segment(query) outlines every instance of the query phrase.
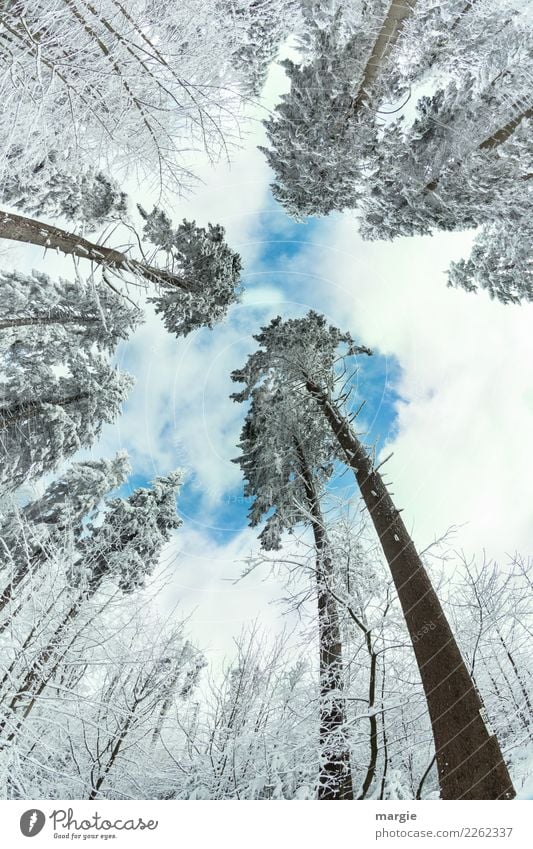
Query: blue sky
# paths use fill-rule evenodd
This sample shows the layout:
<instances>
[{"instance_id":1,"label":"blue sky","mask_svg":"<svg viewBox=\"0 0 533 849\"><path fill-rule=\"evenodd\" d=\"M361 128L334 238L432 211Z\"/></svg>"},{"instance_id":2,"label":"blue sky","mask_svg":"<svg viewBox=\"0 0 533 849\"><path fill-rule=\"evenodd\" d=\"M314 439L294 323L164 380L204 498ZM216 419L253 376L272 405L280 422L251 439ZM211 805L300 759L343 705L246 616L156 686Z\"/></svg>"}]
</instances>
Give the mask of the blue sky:
<instances>
[{"instance_id":1,"label":"blue sky","mask_svg":"<svg viewBox=\"0 0 533 849\"><path fill-rule=\"evenodd\" d=\"M312 274L298 270L300 255L311 245L319 244L324 223L315 219L299 222L292 221L272 198L268 199L266 210L256 218L257 233L261 238L249 241L241 283L247 293L267 286L279 292L280 301L273 313L288 317L306 313L310 304L319 309L327 309L327 291L318 285L313 302L309 296L316 284ZM358 429L367 444L379 452L385 443L394 437L397 416L396 411L399 364L394 357L384 357L377 351L370 357L358 357L357 372L354 376L352 406L356 409L364 399L365 404L358 419ZM230 483L209 513L207 522L204 510L204 494L190 477L181 490L179 501L179 512L184 521L195 527L200 527L210 539L220 544L226 543L246 526L251 499L244 497L242 480ZM348 499L356 497L356 489L350 474L333 478L332 488L336 496ZM141 467L134 470L128 481L118 492L125 496L136 487L149 485L151 476ZM196 333L194 346L197 353L216 351L216 330ZM122 368L136 373L136 358L130 356L131 345L126 344L121 359ZM239 332L239 308L231 311L224 323ZM159 438L164 441L172 438L172 427L170 423L160 431ZM239 454L235 441L233 457ZM228 397L225 402L229 407L234 403ZM240 407L240 416L244 417L245 409ZM263 322L257 321L256 331ZM307 295L302 300L302 290ZM125 414L129 409L126 402Z\"/></svg>"}]
</instances>

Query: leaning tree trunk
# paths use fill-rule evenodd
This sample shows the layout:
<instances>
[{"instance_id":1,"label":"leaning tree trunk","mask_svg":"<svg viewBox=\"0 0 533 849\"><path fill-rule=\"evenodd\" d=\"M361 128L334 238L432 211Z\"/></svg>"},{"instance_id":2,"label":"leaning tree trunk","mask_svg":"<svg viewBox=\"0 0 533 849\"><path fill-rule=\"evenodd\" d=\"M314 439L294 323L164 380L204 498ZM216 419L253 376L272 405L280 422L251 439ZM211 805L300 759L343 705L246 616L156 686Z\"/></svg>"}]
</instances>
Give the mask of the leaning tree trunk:
<instances>
[{"instance_id":1,"label":"leaning tree trunk","mask_svg":"<svg viewBox=\"0 0 533 849\"><path fill-rule=\"evenodd\" d=\"M28 326L46 326L58 324L61 325L73 324L83 326L87 326L95 324L101 324L102 320L100 316L69 315L59 312L56 313L50 312L36 315L0 320L0 330Z\"/></svg>"},{"instance_id":2,"label":"leaning tree trunk","mask_svg":"<svg viewBox=\"0 0 533 849\"><path fill-rule=\"evenodd\" d=\"M131 258L122 252L90 241L73 233L37 220L0 210L0 238L27 243L53 250L57 250L65 254L90 261L106 268L121 272L129 272L145 279L152 283L163 283L174 286L186 292L189 288L186 281L172 272L145 264Z\"/></svg>"},{"instance_id":3,"label":"leaning tree trunk","mask_svg":"<svg viewBox=\"0 0 533 849\"><path fill-rule=\"evenodd\" d=\"M371 92L381 68L397 42L407 19L411 17L416 4L416 0L392 0L386 17L379 32L364 70L360 86L353 105L354 112L369 101Z\"/></svg>"},{"instance_id":4,"label":"leaning tree trunk","mask_svg":"<svg viewBox=\"0 0 533 849\"><path fill-rule=\"evenodd\" d=\"M363 498L378 535L390 568L412 642L426 698L433 731L442 799L511 799L515 792L496 737L486 722L485 708L469 674L439 600L420 557L378 471L374 467L365 450L338 407L321 387L307 378L306 389L315 398L346 457L346 462L353 470Z\"/></svg>"},{"instance_id":5,"label":"leaning tree trunk","mask_svg":"<svg viewBox=\"0 0 533 849\"><path fill-rule=\"evenodd\" d=\"M354 798L353 791L349 748L346 736L346 719L345 710L342 649L338 612L336 602L329 588L333 578L333 567L318 496L310 470L300 448L297 444L297 450L313 532L316 552L316 574L319 632L320 725L320 747L321 761L318 792L318 800L349 800Z\"/></svg>"}]
</instances>

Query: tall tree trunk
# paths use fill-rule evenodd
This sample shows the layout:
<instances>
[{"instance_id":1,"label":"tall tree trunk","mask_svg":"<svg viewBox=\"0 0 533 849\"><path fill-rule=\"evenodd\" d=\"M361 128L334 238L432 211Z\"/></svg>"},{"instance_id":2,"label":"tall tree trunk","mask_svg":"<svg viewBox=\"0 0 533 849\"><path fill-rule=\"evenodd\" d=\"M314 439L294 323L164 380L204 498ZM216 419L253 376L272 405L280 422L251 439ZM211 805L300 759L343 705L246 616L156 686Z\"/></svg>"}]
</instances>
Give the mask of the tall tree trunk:
<instances>
[{"instance_id":1,"label":"tall tree trunk","mask_svg":"<svg viewBox=\"0 0 533 849\"><path fill-rule=\"evenodd\" d=\"M338 613L336 602L328 588L333 578L333 565L318 496L311 471L300 446L297 441L297 451L311 520L316 552L316 573L319 633L320 721L320 737L321 763L318 793L319 800L346 800L354 798L352 782L349 747L347 743L343 672L342 646Z\"/></svg>"},{"instance_id":2,"label":"tall tree trunk","mask_svg":"<svg viewBox=\"0 0 533 849\"><path fill-rule=\"evenodd\" d=\"M387 15L374 44L369 58L365 67L357 95L352 108L356 111L370 100L372 88L383 64L396 44L407 19L411 17L417 0L392 0Z\"/></svg>"},{"instance_id":3,"label":"tall tree trunk","mask_svg":"<svg viewBox=\"0 0 533 849\"><path fill-rule=\"evenodd\" d=\"M49 249L58 250L65 254L88 260L109 269L136 274L153 283L165 283L186 291L190 288L186 281L177 275L165 269L160 269L140 262L129 257L122 252L90 241L80 236L37 220L0 210L0 238L31 244Z\"/></svg>"},{"instance_id":4,"label":"tall tree trunk","mask_svg":"<svg viewBox=\"0 0 533 849\"><path fill-rule=\"evenodd\" d=\"M306 388L321 409L346 457L347 464L353 469L363 499L378 535L393 578L413 646L427 702L434 738L442 799L511 799L515 792L496 737L486 726L484 706L474 686L442 608L422 561L394 504L378 472L345 417L323 389L310 379L306 379Z\"/></svg>"},{"instance_id":5,"label":"tall tree trunk","mask_svg":"<svg viewBox=\"0 0 533 849\"><path fill-rule=\"evenodd\" d=\"M56 313L50 312L45 314L2 320L0 322L0 330L26 326L45 326L57 324L63 325L70 324L75 324L83 326L101 323L101 318L95 316L73 315L66 315L60 312Z\"/></svg>"},{"instance_id":6,"label":"tall tree trunk","mask_svg":"<svg viewBox=\"0 0 533 849\"><path fill-rule=\"evenodd\" d=\"M383 765L382 776L380 786L380 792L379 799L384 800L389 760L388 749L388 740L386 722L386 715L384 705L385 692L386 674L386 655L383 651L381 686L381 721L382 737Z\"/></svg>"}]
</instances>

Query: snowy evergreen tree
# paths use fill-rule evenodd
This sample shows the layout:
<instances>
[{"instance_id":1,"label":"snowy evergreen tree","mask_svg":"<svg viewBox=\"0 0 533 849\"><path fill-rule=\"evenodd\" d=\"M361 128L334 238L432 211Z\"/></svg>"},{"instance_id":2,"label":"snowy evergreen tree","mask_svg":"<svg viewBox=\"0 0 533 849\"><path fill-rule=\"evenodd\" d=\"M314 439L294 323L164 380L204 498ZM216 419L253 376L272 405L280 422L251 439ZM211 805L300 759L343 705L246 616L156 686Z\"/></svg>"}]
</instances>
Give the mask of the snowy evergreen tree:
<instances>
[{"instance_id":1,"label":"snowy evergreen tree","mask_svg":"<svg viewBox=\"0 0 533 849\"><path fill-rule=\"evenodd\" d=\"M472 228L496 218L516 222L524 218L530 205L529 175L533 168L528 142L532 114L513 103L514 87L500 83L496 89L491 86L479 94L474 78L467 78L459 85L453 82L430 97L421 97L417 105L417 118L411 126L405 128L402 118L391 124L384 130L375 156L369 163L365 195L360 203L362 235L368 238L393 238L399 235L428 234L436 229L449 230Z\"/></svg>"},{"instance_id":2,"label":"snowy evergreen tree","mask_svg":"<svg viewBox=\"0 0 533 849\"><path fill-rule=\"evenodd\" d=\"M144 250L140 245L142 259L138 259L126 252L89 241L85 238L46 223L7 212L0 212L0 238L58 249L68 255L90 261L100 267L104 276L114 274L122 279L132 277L143 285L157 286L157 295L151 298L170 332L183 335L201 326L211 326L225 315L229 306L237 300L241 265L240 255L231 250L224 239L224 229L219 225L208 225L207 230L185 221L174 230L167 216L156 207L149 214L139 207L144 223L144 238L156 246L155 254L164 258L164 264L155 266L146 261Z\"/></svg>"},{"instance_id":3,"label":"snowy evergreen tree","mask_svg":"<svg viewBox=\"0 0 533 849\"><path fill-rule=\"evenodd\" d=\"M208 224L208 229L196 226L195 222L184 221L176 229L172 228L170 219L156 207L148 214L139 206L140 212L145 221L144 237L166 256L165 266L176 280L160 280L158 295L149 299L155 306L156 312L162 314L164 323L168 331L178 336L186 335L193 330L203 326L211 327L224 317L230 305L237 301L241 266L240 256L229 248L224 239L224 227Z\"/></svg>"},{"instance_id":4,"label":"snowy evergreen tree","mask_svg":"<svg viewBox=\"0 0 533 849\"><path fill-rule=\"evenodd\" d=\"M48 362L52 361L54 356L65 357L65 347L73 344L89 349L95 344L102 350L111 352L121 340L127 339L129 334L140 323L142 312L105 284L93 281L84 282L79 278L75 283L61 278L57 281L51 280L49 276L34 270L31 276L14 271L0 271L0 284L2 295L0 306L0 331L12 330L11 334L3 332L0 347L5 349L11 344L20 345L20 335L24 336L23 328L30 328L31 344L36 353L41 346L45 348Z\"/></svg>"},{"instance_id":5,"label":"snowy evergreen tree","mask_svg":"<svg viewBox=\"0 0 533 849\"><path fill-rule=\"evenodd\" d=\"M325 5L309 2L306 9L307 31L302 38L303 63L298 64L288 60L283 63L291 85L289 93L283 96L272 117L264 122L271 148L261 148L276 175L273 193L290 215L298 219L306 215L326 215L332 211L356 207L360 192L360 183L365 174L367 157L375 147L377 133L375 108L369 109L370 95L375 96L376 83L388 65L389 57L417 0L373 0L356 4L334 3Z\"/></svg>"},{"instance_id":6,"label":"snowy evergreen tree","mask_svg":"<svg viewBox=\"0 0 533 849\"><path fill-rule=\"evenodd\" d=\"M126 594L143 585L146 575L150 574L157 563L163 546L170 538L171 532L180 526L181 522L176 512L176 496L184 477L180 471L169 475L155 479L150 489L140 488L127 498L119 498L108 501L102 524L89 523L86 536L80 541L80 554L75 579L81 586L86 585L86 593L93 594L107 576L117 576L120 587Z\"/></svg>"},{"instance_id":7,"label":"snowy evergreen tree","mask_svg":"<svg viewBox=\"0 0 533 849\"><path fill-rule=\"evenodd\" d=\"M238 35L236 48L232 55L232 61L242 81L245 93L253 97L258 97L261 93L271 64L275 60L282 42L297 28L300 9L298 0L225 0L221 0L222 13L227 15L228 11L233 16Z\"/></svg>"},{"instance_id":8,"label":"snowy evergreen tree","mask_svg":"<svg viewBox=\"0 0 533 849\"><path fill-rule=\"evenodd\" d=\"M296 405L299 394L307 395L316 403L315 416L326 420L347 466L352 469L364 502L379 538L392 575L408 628L426 696L434 738L442 798L511 798L515 792L497 740L488 732L483 717L483 707L425 567L379 472L352 427L343 406L343 399L335 396L337 377L335 366L342 344L344 357L369 350L355 346L349 336L326 324L324 317L311 312L303 319L274 320L258 334L259 350L250 356L245 368L234 374L235 379L245 382L247 387L240 397L244 400L256 385L266 381L292 392ZM428 621L435 624L430 639L418 639Z\"/></svg>"},{"instance_id":9,"label":"snowy evergreen tree","mask_svg":"<svg viewBox=\"0 0 533 849\"><path fill-rule=\"evenodd\" d=\"M131 470L127 453L120 450L113 459L85 460L72 464L48 486L41 497L6 515L0 525L0 548L3 565L8 577L3 576L2 580L7 583L0 597L0 611L14 597L18 586L30 570L35 574L36 569L63 548L68 549L72 542L80 537L84 528L83 521L91 516L108 493L125 482Z\"/></svg>"},{"instance_id":10,"label":"snowy evergreen tree","mask_svg":"<svg viewBox=\"0 0 533 849\"><path fill-rule=\"evenodd\" d=\"M371 239L391 239L401 235L427 234L439 230L460 230L501 221L516 227L529 212L533 166L528 142L533 111L530 94L533 67L531 63L531 27L525 4L511 0L499 2L434 4L419 0L397 4L364 3L358 9L360 27L354 26L352 8L348 14L343 4L333 4L334 13L318 15L312 2L302 64L284 63L292 87L266 125L271 148L263 150L277 177L272 192L293 217L327 214L334 210L357 209L362 236ZM504 284L509 291L520 288L521 267L518 262L515 280Z\"/></svg>"},{"instance_id":11,"label":"snowy evergreen tree","mask_svg":"<svg viewBox=\"0 0 533 849\"><path fill-rule=\"evenodd\" d=\"M68 160L64 162L56 151L51 151L44 160L36 164L26 179L16 171L17 157L22 155L20 149L8 152L7 158L11 165L10 174L6 176L0 188L0 200L5 204L30 215L55 219L64 218L83 231L97 230L108 222L124 218L127 213L127 196L116 181L95 169L83 171L74 170Z\"/></svg>"},{"instance_id":12,"label":"snowy evergreen tree","mask_svg":"<svg viewBox=\"0 0 533 849\"><path fill-rule=\"evenodd\" d=\"M533 274L531 254L531 246L533 242L533 229L530 216L526 215L519 221L505 221L486 224L476 238L470 257L451 264L449 272L449 284L473 292L483 288L493 297L504 303L517 303L533 300Z\"/></svg>"},{"instance_id":13,"label":"snowy evergreen tree","mask_svg":"<svg viewBox=\"0 0 533 849\"><path fill-rule=\"evenodd\" d=\"M58 669L57 653L61 654L63 641L68 642L67 634L88 602L93 599L106 579L114 581L122 592L128 594L143 586L147 575L151 574L159 559L163 546L170 538L171 532L182 524L176 513L176 494L183 480L181 471L154 480L151 489L139 488L128 498L118 498L108 501L102 522L89 522L71 557L67 574L69 589L67 604L48 639L24 674L22 682L8 704L4 720L0 724L0 733L4 738L4 746L14 738L20 725L34 708L38 698ZM22 715L13 729L13 713ZM20 710L20 702L29 702Z\"/></svg>"},{"instance_id":14,"label":"snowy evergreen tree","mask_svg":"<svg viewBox=\"0 0 533 849\"><path fill-rule=\"evenodd\" d=\"M27 479L33 479L56 467L81 447L89 447L99 435L103 422L110 422L114 420L133 383L131 376L118 373L102 356L80 351L70 352L63 364L66 375L40 357L36 361L30 348L22 343L12 345L3 367L4 372L0 390L0 421L1 483L4 488L14 489Z\"/></svg>"}]
</instances>

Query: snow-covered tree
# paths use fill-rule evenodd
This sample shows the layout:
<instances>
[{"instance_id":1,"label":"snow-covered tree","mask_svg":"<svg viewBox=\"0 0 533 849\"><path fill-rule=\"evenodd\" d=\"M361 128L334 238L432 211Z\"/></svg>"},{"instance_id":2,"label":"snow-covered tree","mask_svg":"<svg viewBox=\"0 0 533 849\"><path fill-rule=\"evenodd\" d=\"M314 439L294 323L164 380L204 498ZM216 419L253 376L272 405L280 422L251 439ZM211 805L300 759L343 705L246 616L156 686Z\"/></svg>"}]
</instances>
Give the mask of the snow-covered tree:
<instances>
[{"instance_id":1,"label":"snow-covered tree","mask_svg":"<svg viewBox=\"0 0 533 849\"><path fill-rule=\"evenodd\" d=\"M288 35L298 27L300 8L299 0L245 0L222 0L221 5L224 14L233 16L237 33L236 46L232 55L232 62L243 82L244 92L253 97L258 97L261 93L270 67L276 58L281 45Z\"/></svg>"},{"instance_id":2,"label":"snow-covered tree","mask_svg":"<svg viewBox=\"0 0 533 849\"><path fill-rule=\"evenodd\" d=\"M56 467L81 447L89 447L99 435L103 423L114 421L133 384L132 376L113 369L104 357L79 350L70 354L63 363L63 372L40 356L36 360L28 343L12 344L3 365L0 401L0 423L1 483L3 488L14 489L26 480L35 478Z\"/></svg>"},{"instance_id":3,"label":"snow-covered tree","mask_svg":"<svg viewBox=\"0 0 533 849\"><path fill-rule=\"evenodd\" d=\"M384 129L374 156L370 158L364 197L360 200L361 232L367 238L393 238L399 235L427 234L437 229L450 230L471 228L498 218L511 222L521 221L528 212L530 191L529 178L533 165L528 147L529 130L533 111L524 108L514 90L515 81L509 71L510 82L491 83L480 93L475 79L466 77L460 84L453 81L433 95L420 98L417 104L417 116L413 124L407 126L402 117Z\"/></svg>"},{"instance_id":4,"label":"snow-covered tree","mask_svg":"<svg viewBox=\"0 0 533 849\"><path fill-rule=\"evenodd\" d=\"M533 108L530 95L533 70L531 59L531 27L526 4L513 0L464 3L435 4L421 0L408 0L402 3L363 3L357 10L359 26L353 24L354 11L333 3L334 13L318 17L311 12L300 64L285 62L291 88L265 124L271 148L263 150L277 177L272 192L292 216L324 215L334 210L357 209L362 236L371 239L391 239L401 235L426 234L439 230L458 230L504 222L511 227L520 227L530 207L532 163L529 139ZM509 268L502 292L520 290L522 269L519 262L514 273ZM480 254L471 259L476 266Z\"/></svg>"},{"instance_id":5,"label":"snow-covered tree","mask_svg":"<svg viewBox=\"0 0 533 849\"><path fill-rule=\"evenodd\" d=\"M326 215L336 209L352 208L356 206L363 148L372 142L373 132L363 125L353 110L354 84L364 62L361 55L361 37L358 33L339 45L341 18L340 12L334 20L331 30L318 29L315 39L315 53L311 62L301 65L287 59L282 63L291 84L290 93L283 95L272 116L264 122L271 148L261 148L277 177L272 189L274 196L294 218L299 219L307 215Z\"/></svg>"},{"instance_id":6,"label":"snow-covered tree","mask_svg":"<svg viewBox=\"0 0 533 849\"><path fill-rule=\"evenodd\" d=\"M305 402L298 407L291 393L269 385L268 378L257 386L248 385L244 391L233 396L236 401L252 397L239 444L242 452L238 460L246 480L245 495L255 497L250 512L250 525L255 526L268 514L267 522L260 536L262 547L267 550L281 548L281 533L303 523L311 526L316 550L315 570L318 611L320 665L320 730L321 764L317 791L319 799L353 798L349 750L346 738L346 722L343 689L343 668L342 647L336 603L326 587L335 572L321 505L321 498L326 482L332 471L333 442L327 424L306 408ZM231 376L237 381L245 378L240 371Z\"/></svg>"},{"instance_id":7,"label":"snow-covered tree","mask_svg":"<svg viewBox=\"0 0 533 849\"><path fill-rule=\"evenodd\" d=\"M119 451L113 459L85 460L72 464L48 486L42 496L20 508L9 511L0 524L0 548L4 570L2 580L7 583L0 597L0 611L13 599L17 602L16 591L21 582L30 571L35 576L36 570L63 547L67 550L72 542L80 537L84 528L83 521L91 516L108 493L124 483L131 471L127 452Z\"/></svg>"},{"instance_id":8,"label":"snow-covered tree","mask_svg":"<svg viewBox=\"0 0 533 849\"><path fill-rule=\"evenodd\" d=\"M449 285L473 292L483 288L493 297L504 303L516 303L533 300L533 273L531 255L531 246L533 242L533 229L530 216L526 215L520 220L498 221L484 225L474 242L472 252L467 260L462 259L450 265L449 274Z\"/></svg>"},{"instance_id":9,"label":"snow-covered tree","mask_svg":"<svg viewBox=\"0 0 533 849\"><path fill-rule=\"evenodd\" d=\"M16 731L12 739L0 748L0 792L2 797L83 798L170 798L183 782L176 773L175 759L185 748L180 724L186 721L205 659L186 637L183 622L162 625L157 615L157 587L141 595L124 597L120 592L99 595L85 602L41 674L48 683L42 697L35 690L9 719L9 731ZM63 552L61 561L39 581L39 592L26 595L24 607L12 618L12 642L1 645L2 672L0 687L3 702L9 701L46 642L50 642L69 597L64 565L70 554Z\"/></svg>"},{"instance_id":10,"label":"snow-covered tree","mask_svg":"<svg viewBox=\"0 0 533 849\"><path fill-rule=\"evenodd\" d=\"M113 274L123 279L133 277L138 284L156 286L157 294L152 298L169 331L181 336L203 325L211 326L225 315L229 306L237 300L241 265L240 256L231 250L224 239L224 229L219 225L209 225L207 230L185 221L174 230L167 216L156 207L149 215L139 208L144 220L144 238L156 247L155 254L164 258L164 264L154 265L147 261L144 249L140 246L140 259L135 257L131 252L92 242L83 237L46 223L7 212L0 212L0 238L28 243L58 250L70 256L84 259L101 268L104 277Z\"/></svg>"},{"instance_id":11,"label":"snow-covered tree","mask_svg":"<svg viewBox=\"0 0 533 849\"><path fill-rule=\"evenodd\" d=\"M185 219L175 230L166 215L156 207L149 213L138 207L144 221L144 237L166 258L165 267L173 277L165 276L159 283L157 295L149 299L161 315L168 331L178 336L185 335L201 326L211 327L224 317L230 305L237 301L241 266L240 256L231 250L224 239L225 232L222 226L209 224L207 230Z\"/></svg>"},{"instance_id":12,"label":"snow-covered tree","mask_svg":"<svg viewBox=\"0 0 533 849\"><path fill-rule=\"evenodd\" d=\"M176 497L184 475L180 471L154 479L151 488L138 488L127 498L117 498L107 502L103 523L89 523L86 534L80 542L80 558L72 579L89 593L94 593L104 579L110 576L117 576L120 588L125 592L131 592L142 585L157 563L163 546L169 540L171 532L182 524L176 512Z\"/></svg>"},{"instance_id":13,"label":"snow-covered tree","mask_svg":"<svg viewBox=\"0 0 533 849\"><path fill-rule=\"evenodd\" d=\"M61 149L69 158L99 169L103 160L123 172L128 165L164 187L181 190L193 182L191 152L201 148L213 159L225 150L238 128L237 116L240 100L231 60L233 25L232 16L220 14L219 0L204 0L200 3L176 5L172 0L132 0L126 4L120 0L22 0L3 5L0 98L4 111L0 140L3 151L16 148L18 177L23 184L44 156Z\"/></svg>"},{"instance_id":14,"label":"snow-covered tree","mask_svg":"<svg viewBox=\"0 0 533 849\"><path fill-rule=\"evenodd\" d=\"M186 729L186 738L178 755L181 768L176 774L176 788L173 798L196 799L255 799L268 800L316 798L315 786L319 770L318 715L308 695L316 688L316 682L303 651L291 650L287 634L272 640L255 626L235 637L236 657L225 668L221 676L208 678L204 699L192 709L186 723L182 718L182 724Z\"/></svg>"},{"instance_id":15,"label":"snow-covered tree","mask_svg":"<svg viewBox=\"0 0 533 849\"><path fill-rule=\"evenodd\" d=\"M68 559L66 604L45 643L41 645L30 666L24 669L22 678L8 702L0 730L5 745L11 741L35 705L40 695L55 675L66 645L68 648L70 629L75 628L80 613L96 595L105 581L111 581L122 593L129 594L143 586L147 575L151 574L172 531L182 524L176 513L176 494L182 480L182 472L175 472L155 479L150 489L140 487L127 498L116 498L107 502L102 521L90 521Z\"/></svg>"},{"instance_id":16,"label":"snow-covered tree","mask_svg":"<svg viewBox=\"0 0 533 849\"><path fill-rule=\"evenodd\" d=\"M44 160L35 165L28 177L18 174L16 168L17 156L22 155L20 149L9 152L7 157L13 166L0 187L0 199L4 204L38 217L63 218L85 231L97 230L107 223L125 217L127 213L127 196L121 189L117 181L107 176L101 171L93 168L83 171L76 170L68 158L63 159L57 151L51 151Z\"/></svg>"},{"instance_id":17,"label":"snow-covered tree","mask_svg":"<svg viewBox=\"0 0 533 849\"><path fill-rule=\"evenodd\" d=\"M427 571L379 472L351 425L342 401L335 393L337 379L335 364L340 355L338 348L343 343L346 357L367 350L355 347L350 337L334 327L328 327L323 316L311 312L303 319L274 320L257 335L261 349L251 355L245 368L235 374L235 378L248 383L243 398L250 394L253 388L266 380L275 388L292 391L296 408L299 395L308 396L316 403L315 416L326 420L348 467L352 469L366 507L379 538L392 575L408 628L426 696L434 736L442 798L511 798L514 791L497 739L488 731L483 718L483 704L474 686ZM429 621L435 625L427 637L420 639Z\"/></svg>"},{"instance_id":18,"label":"snow-covered tree","mask_svg":"<svg viewBox=\"0 0 533 849\"><path fill-rule=\"evenodd\" d=\"M299 64L287 59L283 64L290 82L290 91L282 97L272 116L264 122L271 147L262 149L277 177L271 190L292 217L299 218L306 215L326 215L332 211L356 207L360 192L360 183L366 168L366 159L376 143L375 111L368 108L370 97L405 24L417 0L374 0L355 4L335 3L325 5L309 2L307 10L307 34L303 36L303 61Z\"/></svg>"},{"instance_id":19,"label":"snow-covered tree","mask_svg":"<svg viewBox=\"0 0 533 849\"><path fill-rule=\"evenodd\" d=\"M65 279L53 280L47 275L34 270L30 276L16 271L0 271L0 284L2 295L0 307L0 331L13 330L11 334L3 332L0 347L5 349L11 344L17 345L23 328L31 328L31 344L36 353L42 345L46 349L47 362L51 362L56 356L65 357L65 347L74 343L80 347L89 349L95 344L101 349L111 352L141 322L141 311L104 283L79 279L74 283Z\"/></svg>"}]
</instances>

